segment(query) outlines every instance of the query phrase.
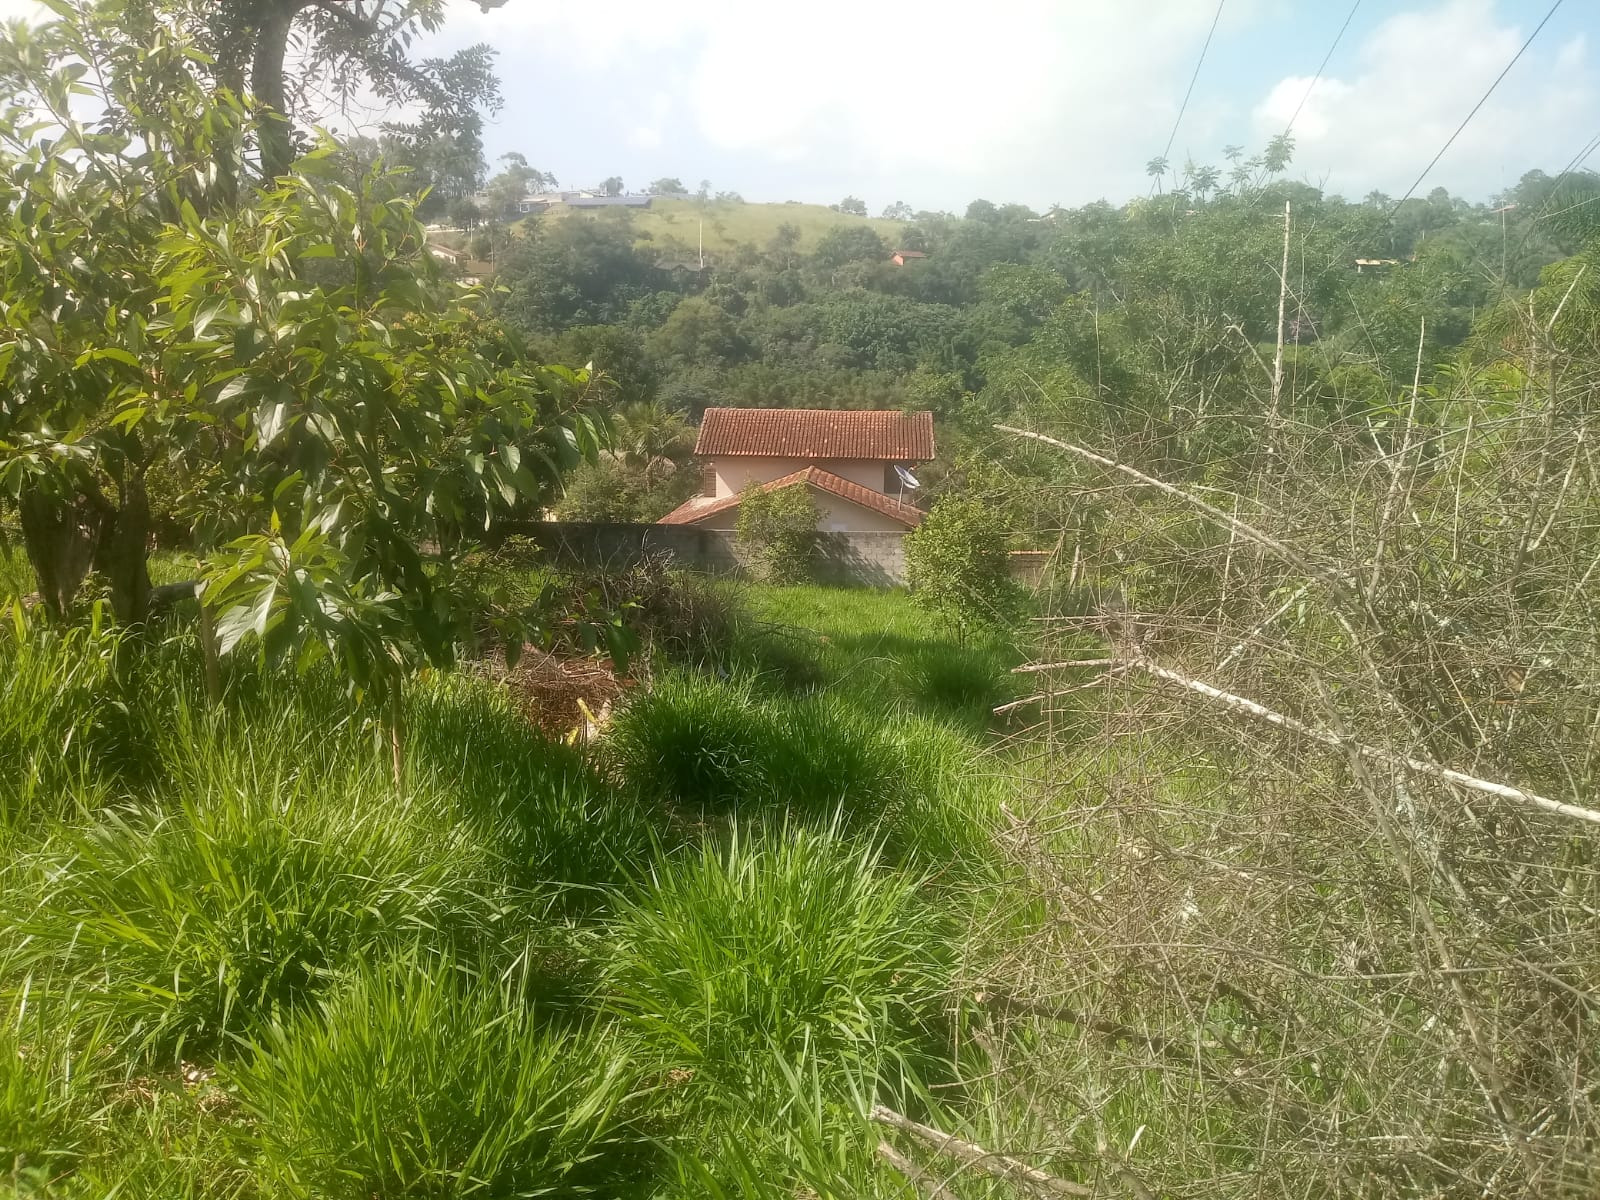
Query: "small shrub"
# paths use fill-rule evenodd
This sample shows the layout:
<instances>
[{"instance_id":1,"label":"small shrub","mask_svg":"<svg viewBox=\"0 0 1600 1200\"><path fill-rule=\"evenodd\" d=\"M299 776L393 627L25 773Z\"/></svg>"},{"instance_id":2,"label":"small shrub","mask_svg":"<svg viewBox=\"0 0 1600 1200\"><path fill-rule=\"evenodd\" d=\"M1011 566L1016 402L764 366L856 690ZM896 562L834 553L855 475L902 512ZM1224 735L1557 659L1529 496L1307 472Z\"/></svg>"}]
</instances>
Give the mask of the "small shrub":
<instances>
[{"instance_id":1,"label":"small shrub","mask_svg":"<svg viewBox=\"0 0 1600 1200\"><path fill-rule=\"evenodd\" d=\"M763 712L766 727L760 744L765 776L773 800L787 805L791 811L826 819L840 810L852 825L873 824L900 793L903 764L878 734L879 723L826 696L770 704Z\"/></svg>"},{"instance_id":2,"label":"small shrub","mask_svg":"<svg viewBox=\"0 0 1600 1200\"><path fill-rule=\"evenodd\" d=\"M972 627L1001 627L1016 616L1022 607L1023 591L1010 575L1009 556L997 514L980 500L951 494L941 499L918 528L907 536L905 546L907 573L913 600L950 621L963 638Z\"/></svg>"},{"instance_id":3,"label":"small shrub","mask_svg":"<svg viewBox=\"0 0 1600 1200\"><path fill-rule=\"evenodd\" d=\"M504 693L485 680L445 675L412 689L408 709L410 759L472 832L473 840L494 855L509 882L573 913L602 903L607 887L622 880L626 865L646 858L653 838L649 816L633 794L622 792L598 775L579 749L550 742L533 729Z\"/></svg>"},{"instance_id":4,"label":"small shrub","mask_svg":"<svg viewBox=\"0 0 1600 1200\"><path fill-rule=\"evenodd\" d=\"M15 964L74 991L85 1015L106 1019L120 1036L161 1057L216 1053L230 1036L244 1034L311 998L337 970L389 947L420 938L474 942L495 918L482 853L424 796L398 797L377 768L339 780L307 781L270 774L250 777L240 763L232 789L185 794L171 813L124 811L64 837L13 873L0 913L20 936Z\"/></svg>"},{"instance_id":5,"label":"small shrub","mask_svg":"<svg viewBox=\"0 0 1600 1200\"><path fill-rule=\"evenodd\" d=\"M939 1012L948 969L947 933L942 916L925 901L913 876L881 870L877 849L835 830L797 828L758 837L735 831L724 848L705 844L697 855L657 865L653 889L622 905L609 981L612 1005L660 1052L747 1094L774 1084L772 1061L791 1061L804 1050L834 1068L878 1062L881 1055L919 1040Z\"/></svg>"},{"instance_id":6,"label":"small shrub","mask_svg":"<svg viewBox=\"0 0 1600 1200\"><path fill-rule=\"evenodd\" d=\"M762 764L763 723L748 692L741 687L686 675L667 675L646 694L633 699L619 713L607 739L608 751L626 781L641 795L692 808L728 806L762 793L766 784Z\"/></svg>"},{"instance_id":7,"label":"small shrub","mask_svg":"<svg viewBox=\"0 0 1600 1200\"><path fill-rule=\"evenodd\" d=\"M514 982L473 976L445 963L408 961L361 970L315 1013L270 1028L252 1058L227 1072L260 1129L265 1173L298 1195L357 1200L378 1196L460 1197L582 1193L625 1168L631 1156L620 1152L621 1107L632 1082L628 1060L615 1039L597 1031L544 1028Z\"/></svg>"},{"instance_id":8,"label":"small shrub","mask_svg":"<svg viewBox=\"0 0 1600 1200\"><path fill-rule=\"evenodd\" d=\"M802 583L812 578L816 555L819 512L807 488L795 485L767 491L753 483L741 492L738 519L738 544L750 573L761 582L780 584Z\"/></svg>"},{"instance_id":9,"label":"small shrub","mask_svg":"<svg viewBox=\"0 0 1600 1200\"><path fill-rule=\"evenodd\" d=\"M993 719L991 710L1015 694L1012 678L992 650L973 645L959 646L929 646L920 653L904 656L901 661L902 680L911 698L921 709L961 720L979 729L987 727Z\"/></svg>"}]
</instances>

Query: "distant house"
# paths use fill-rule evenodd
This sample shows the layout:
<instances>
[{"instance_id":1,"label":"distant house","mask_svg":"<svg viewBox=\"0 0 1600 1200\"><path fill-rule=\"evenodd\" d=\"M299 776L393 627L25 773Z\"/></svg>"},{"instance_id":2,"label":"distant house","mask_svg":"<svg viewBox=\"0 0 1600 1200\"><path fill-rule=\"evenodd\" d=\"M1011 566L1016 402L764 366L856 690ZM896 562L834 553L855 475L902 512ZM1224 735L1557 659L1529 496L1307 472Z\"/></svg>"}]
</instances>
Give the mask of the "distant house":
<instances>
[{"instance_id":1,"label":"distant house","mask_svg":"<svg viewBox=\"0 0 1600 1200\"><path fill-rule=\"evenodd\" d=\"M903 499L910 466L933 459L935 450L931 412L711 408L706 411L694 452L703 469L703 491L661 519L660 524L697 525L707 529L736 530L741 493L752 484L768 491L791 487L807 487L819 509L819 530L827 532L906 532L920 524L924 512Z\"/></svg>"},{"instance_id":2,"label":"distant house","mask_svg":"<svg viewBox=\"0 0 1600 1200\"><path fill-rule=\"evenodd\" d=\"M1357 258L1355 262L1358 273L1363 273L1368 269L1380 269L1400 265L1401 260L1390 258Z\"/></svg>"},{"instance_id":3,"label":"distant house","mask_svg":"<svg viewBox=\"0 0 1600 1200\"><path fill-rule=\"evenodd\" d=\"M927 253L920 250L900 249L894 251L891 256L891 260L895 266L905 266L908 261L928 258Z\"/></svg>"},{"instance_id":4,"label":"distant house","mask_svg":"<svg viewBox=\"0 0 1600 1200\"><path fill-rule=\"evenodd\" d=\"M523 214L541 214L555 207L562 206L577 209L629 208L649 209L654 197L646 195L625 195L611 196L589 191L560 191L554 192L530 193L517 202L518 211Z\"/></svg>"},{"instance_id":5,"label":"distant house","mask_svg":"<svg viewBox=\"0 0 1600 1200\"><path fill-rule=\"evenodd\" d=\"M452 266L460 266L468 257L467 253L439 242L429 241L427 247L430 254L440 261Z\"/></svg>"}]
</instances>

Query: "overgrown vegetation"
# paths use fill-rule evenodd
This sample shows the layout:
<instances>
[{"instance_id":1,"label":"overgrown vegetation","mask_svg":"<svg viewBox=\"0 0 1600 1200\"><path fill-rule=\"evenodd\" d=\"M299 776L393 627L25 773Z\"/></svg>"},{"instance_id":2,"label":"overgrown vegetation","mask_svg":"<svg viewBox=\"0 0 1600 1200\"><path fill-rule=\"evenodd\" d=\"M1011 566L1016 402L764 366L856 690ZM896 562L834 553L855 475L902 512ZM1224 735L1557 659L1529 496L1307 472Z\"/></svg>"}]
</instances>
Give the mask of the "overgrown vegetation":
<instances>
[{"instance_id":1,"label":"overgrown vegetation","mask_svg":"<svg viewBox=\"0 0 1600 1200\"><path fill-rule=\"evenodd\" d=\"M905 538L907 580L914 600L952 624L962 636L972 627L1004 628L1019 616L1023 608L1023 589L1014 581L1005 538L996 534L1003 526L1002 514L977 497L952 495L941 498L920 526Z\"/></svg>"},{"instance_id":2,"label":"overgrown vegetation","mask_svg":"<svg viewBox=\"0 0 1600 1200\"><path fill-rule=\"evenodd\" d=\"M986 871L997 796L973 761L1011 651L984 641L962 651L989 689L959 696L929 680L927 666L956 648L927 634L901 596L787 588L738 597L686 581L617 600L657 678L589 752L546 742L500 685L479 675L435 674L407 688L405 783L325 663L302 675L244 661L223 664L223 703L208 707L198 645L184 633L59 632L10 604L0 653L6 867L0 874L0 913L13 935L0 958L7 1053L0 1082L0 1148L13 1186L60 1194L464 1195L542 1187L642 1196L750 1185L777 1196L811 1175L793 1140L811 1137L851 1177L893 1185L861 1134L855 1092L863 1087L925 1112L916 1089L953 1071L959 1023L945 1011L971 887ZM816 1103L810 1135L792 1118L796 1105Z\"/></svg>"},{"instance_id":3,"label":"overgrown vegetation","mask_svg":"<svg viewBox=\"0 0 1600 1200\"><path fill-rule=\"evenodd\" d=\"M0 1187L22 1196L239 1196L998 1197L1102 1195L1588 1197L1599 1174L1596 830L1599 481L1590 452L1600 321L1593 178L1525 176L1513 230L1448 197L1352 205L1279 181L1293 150L1286 134L1227 173L1193 164L1156 200L1039 216L978 201L964 219L897 212L932 258L892 269L870 227L839 225L802 253L797 234L678 283L621 228L570 218L506 245L500 314L608 378L530 365L513 333L439 278L394 180L330 145L294 161L282 97L238 98L240 56L256 5L57 5L45 31L0 33L0 67L18 104L1 115L0 479L7 521L0 571ZM643 516L687 484L685 416L727 387L744 399L932 406L957 452L926 474L942 497L910 545L914 593L713 583L647 561L610 572L533 567L518 542L471 543L500 516L556 500L564 469L588 457L567 504L629 472L617 515ZM745 498L769 577L792 578L818 522L803 488ZM391 69L425 3L361 53L319 22L300 28L314 62ZM1057 548L1040 609L1022 601L1004 572L1012 539ZM604 703L522 687L528 662L605 679ZM472 176L471 120L427 140L439 178ZM452 71L464 96L488 97L473 54L407 77L421 99ZM608 450L595 402L628 397ZM152 532L194 529L182 554L151 552ZM1357 246L1396 260L1352 277ZM1498 271L1474 271L1499 231Z\"/></svg>"},{"instance_id":4,"label":"overgrown vegetation","mask_svg":"<svg viewBox=\"0 0 1600 1200\"><path fill-rule=\"evenodd\" d=\"M768 489L752 482L739 495L737 541L742 561L755 579L767 583L790 584L804 582L812 577L817 550L818 506L805 485Z\"/></svg>"}]
</instances>

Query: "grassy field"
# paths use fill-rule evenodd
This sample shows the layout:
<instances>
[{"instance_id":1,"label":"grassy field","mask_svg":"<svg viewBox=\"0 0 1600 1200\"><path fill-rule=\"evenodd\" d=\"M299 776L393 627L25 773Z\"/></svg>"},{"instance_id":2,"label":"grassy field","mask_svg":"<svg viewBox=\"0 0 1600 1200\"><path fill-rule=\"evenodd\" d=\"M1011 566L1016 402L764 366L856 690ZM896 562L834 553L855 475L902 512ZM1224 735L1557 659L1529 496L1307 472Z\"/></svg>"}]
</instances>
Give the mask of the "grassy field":
<instances>
[{"instance_id":1,"label":"grassy field","mask_svg":"<svg viewBox=\"0 0 1600 1200\"><path fill-rule=\"evenodd\" d=\"M994 866L989 841L1004 792L978 769L993 701L1006 693L1015 650L997 641L956 645L900 594L796 588L704 590L718 636L656 656L651 678L589 750L543 740L499 686L470 672L423 677L408 692L406 780L397 787L380 743L331 677L280 675L233 663L220 709L204 706L196 650L181 628L134 640L87 629L62 633L8 613L0 642L0 919L11 932L0 956L0 1187L19 1195L304 1197L580 1195L675 1197L905 1196L904 1178L881 1159L864 1107L874 1101L949 1127L985 1098L984 1070L957 989L965 933Z\"/></svg>"},{"instance_id":2,"label":"grassy field","mask_svg":"<svg viewBox=\"0 0 1600 1200\"><path fill-rule=\"evenodd\" d=\"M847 215L820 205L792 203L748 203L740 201L699 201L694 199L657 197L648 210L630 210L630 217L640 240L665 253L677 255L697 251L702 222L707 254L723 254L742 244L766 245L785 223L799 230L799 249L809 252L828 231L843 226L867 225L893 246L903 227L903 222ZM592 214L558 208L550 214L551 220L598 219Z\"/></svg>"}]
</instances>

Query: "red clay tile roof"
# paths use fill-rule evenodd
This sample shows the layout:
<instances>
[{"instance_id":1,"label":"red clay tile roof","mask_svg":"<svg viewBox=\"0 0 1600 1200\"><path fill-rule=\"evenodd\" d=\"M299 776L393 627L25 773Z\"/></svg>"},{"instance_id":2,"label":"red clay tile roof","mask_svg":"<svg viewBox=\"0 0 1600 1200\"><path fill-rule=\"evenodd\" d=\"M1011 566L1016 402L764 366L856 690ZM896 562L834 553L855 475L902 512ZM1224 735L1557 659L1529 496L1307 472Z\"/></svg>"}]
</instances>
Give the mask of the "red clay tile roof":
<instances>
[{"instance_id":1,"label":"red clay tile roof","mask_svg":"<svg viewBox=\"0 0 1600 1200\"><path fill-rule=\"evenodd\" d=\"M824 459L849 458L891 461L929 461L935 456L932 414L926 411L907 413L895 410L850 411L846 410L727 408L710 408L705 412L694 452L701 456L743 455Z\"/></svg>"},{"instance_id":2,"label":"red clay tile roof","mask_svg":"<svg viewBox=\"0 0 1600 1200\"><path fill-rule=\"evenodd\" d=\"M762 491L772 491L802 483L876 512L913 528L920 524L925 515L920 509L816 467L807 468L761 485ZM741 496L736 494L720 498L694 497L658 520L658 524L693 524L705 518L738 506Z\"/></svg>"}]
</instances>

